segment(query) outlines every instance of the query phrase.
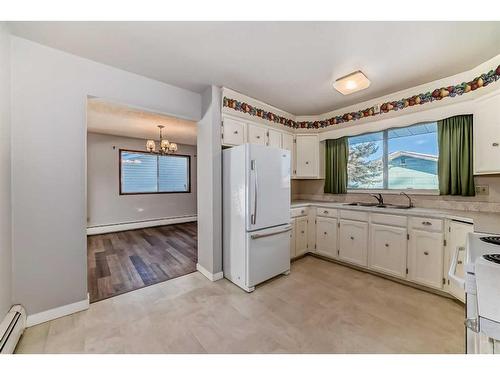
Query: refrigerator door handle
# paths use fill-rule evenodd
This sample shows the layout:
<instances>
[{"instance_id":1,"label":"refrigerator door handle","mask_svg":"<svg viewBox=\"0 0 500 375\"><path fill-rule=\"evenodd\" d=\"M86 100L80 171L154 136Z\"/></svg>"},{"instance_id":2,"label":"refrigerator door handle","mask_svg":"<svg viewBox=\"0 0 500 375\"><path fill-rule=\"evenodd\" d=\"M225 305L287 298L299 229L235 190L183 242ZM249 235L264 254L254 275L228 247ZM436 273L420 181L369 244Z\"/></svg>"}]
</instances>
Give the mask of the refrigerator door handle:
<instances>
[{"instance_id":1,"label":"refrigerator door handle","mask_svg":"<svg viewBox=\"0 0 500 375\"><path fill-rule=\"evenodd\" d=\"M251 216L251 224L256 224L257 210L258 190L258 176L257 171L256 160L252 160L251 163L251 168L254 172L254 202L253 213Z\"/></svg>"},{"instance_id":2,"label":"refrigerator door handle","mask_svg":"<svg viewBox=\"0 0 500 375\"><path fill-rule=\"evenodd\" d=\"M284 233L291 231L292 227L290 226L278 231L265 233L259 234L253 234L251 235L251 239L256 239L271 236L279 234Z\"/></svg>"}]
</instances>

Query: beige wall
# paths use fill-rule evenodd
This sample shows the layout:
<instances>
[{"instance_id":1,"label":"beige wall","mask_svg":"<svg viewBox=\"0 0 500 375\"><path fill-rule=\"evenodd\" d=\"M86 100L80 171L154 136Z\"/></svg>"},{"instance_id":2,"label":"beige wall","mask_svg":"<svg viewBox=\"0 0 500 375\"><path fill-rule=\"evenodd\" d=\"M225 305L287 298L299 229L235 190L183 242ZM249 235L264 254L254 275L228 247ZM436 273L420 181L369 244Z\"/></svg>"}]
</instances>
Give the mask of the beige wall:
<instances>
[{"instance_id":1,"label":"beige wall","mask_svg":"<svg viewBox=\"0 0 500 375\"><path fill-rule=\"evenodd\" d=\"M146 140L142 139L92 133L87 134L87 223L89 227L177 217L182 216L195 216L197 212L196 198L197 190L197 169L196 146L179 144L178 154L191 156L191 169L190 173L191 193L151 194L119 195L119 149L138 150L144 150Z\"/></svg>"},{"instance_id":2,"label":"beige wall","mask_svg":"<svg viewBox=\"0 0 500 375\"><path fill-rule=\"evenodd\" d=\"M500 212L500 176L476 176L475 181L476 185L487 185L489 188L489 195L480 195L473 197L449 196L425 195L411 195L416 207L466 210L471 211ZM292 183L292 200L319 200L339 202L368 201L376 201L369 194L353 193L335 195L323 193L324 185L324 180L294 180ZM383 193L384 199L387 203L403 204L407 203L407 199L397 194Z\"/></svg>"}]
</instances>

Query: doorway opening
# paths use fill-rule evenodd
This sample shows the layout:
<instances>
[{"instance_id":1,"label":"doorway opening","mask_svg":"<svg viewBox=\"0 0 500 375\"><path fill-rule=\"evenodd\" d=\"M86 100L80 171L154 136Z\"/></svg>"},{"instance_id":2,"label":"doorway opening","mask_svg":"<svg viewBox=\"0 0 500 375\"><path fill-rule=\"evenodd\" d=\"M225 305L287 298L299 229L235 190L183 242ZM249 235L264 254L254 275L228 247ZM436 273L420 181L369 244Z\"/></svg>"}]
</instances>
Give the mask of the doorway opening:
<instances>
[{"instance_id":1,"label":"doorway opening","mask_svg":"<svg viewBox=\"0 0 500 375\"><path fill-rule=\"evenodd\" d=\"M197 202L196 123L116 103L99 98L87 98L87 250L88 290L91 303L174 278L196 271L197 255Z\"/></svg>"}]
</instances>

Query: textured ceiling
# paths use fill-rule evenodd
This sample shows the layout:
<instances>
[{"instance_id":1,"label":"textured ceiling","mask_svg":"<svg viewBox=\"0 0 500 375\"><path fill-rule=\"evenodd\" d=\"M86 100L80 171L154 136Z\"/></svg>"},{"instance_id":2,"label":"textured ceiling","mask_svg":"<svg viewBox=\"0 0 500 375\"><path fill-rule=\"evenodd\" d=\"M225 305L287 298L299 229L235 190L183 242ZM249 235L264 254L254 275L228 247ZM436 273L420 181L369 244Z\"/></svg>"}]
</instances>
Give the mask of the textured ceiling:
<instances>
[{"instance_id":1,"label":"textured ceiling","mask_svg":"<svg viewBox=\"0 0 500 375\"><path fill-rule=\"evenodd\" d=\"M500 22L12 22L10 26L14 34L90 59L194 91L200 92L210 84L229 87L296 115L308 115L319 114L465 71L500 53ZM345 97L334 90L332 84L335 79L359 69L363 71L372 82L368 89Z\"/></svg>"}]
</instances>

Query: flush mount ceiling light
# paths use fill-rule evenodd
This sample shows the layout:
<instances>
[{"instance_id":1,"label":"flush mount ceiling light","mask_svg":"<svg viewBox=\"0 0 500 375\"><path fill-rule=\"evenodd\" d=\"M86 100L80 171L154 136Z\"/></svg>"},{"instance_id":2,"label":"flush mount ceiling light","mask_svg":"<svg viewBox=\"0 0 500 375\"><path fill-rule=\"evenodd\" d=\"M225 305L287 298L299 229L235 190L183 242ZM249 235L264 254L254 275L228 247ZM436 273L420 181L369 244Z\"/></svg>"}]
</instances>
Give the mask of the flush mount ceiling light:
<instances>
[{"instance_id":1,"label":"flush mount ceiling light","mask_svg":"<svg viewBox=\"0 0 500 375\"><path fill-rule=\"evenodd\" d=\"M160 125L158 125L160 135L159 140L159 153L161 154L165 154L172 153L176 152L178 148L176 143L170 142L166 139L164 139L162 133L162 129L166 126ZM156 142L153 140L147 140L146 145L147 150L150 152L154 152L156 148Z\"/></svg>"},{"instance_id":2,"label":"flush mount ceiling light","mask_svg":"<svg viewBox=\"0 0 500 375\"><path fill-rule=\"evenodd\" d=\"M344 95L347 95L367 88L370 86L370 82L366 76L359 70L340 78L335 81L333 85L335 89Z\"/></svg>"}]
</instances>

